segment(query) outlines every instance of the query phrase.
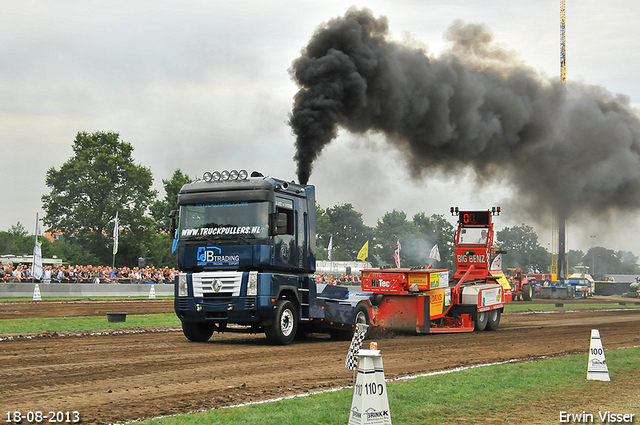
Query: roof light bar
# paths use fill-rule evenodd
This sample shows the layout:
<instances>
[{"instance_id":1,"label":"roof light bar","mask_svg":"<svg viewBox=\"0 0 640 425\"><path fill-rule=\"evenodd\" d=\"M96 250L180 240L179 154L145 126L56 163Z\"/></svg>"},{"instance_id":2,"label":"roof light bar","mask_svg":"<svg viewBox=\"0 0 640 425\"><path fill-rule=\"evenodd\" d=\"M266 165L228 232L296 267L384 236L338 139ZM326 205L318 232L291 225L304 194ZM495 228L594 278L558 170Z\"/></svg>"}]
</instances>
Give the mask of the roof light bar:
<instances>
[{"instance_id":1,"label":"roof light bar","mask_svg":"<svg viewBox=\"0 0 640 425\"><path fill-rule=\"evenodd\" d=\"M203 180L208 182L212 181L233 180L245 180L248 176L248 172L243 169L241 170L234 170L228 171L228 170L208 172L203 173Z\"/></svg>"}]
</instances>

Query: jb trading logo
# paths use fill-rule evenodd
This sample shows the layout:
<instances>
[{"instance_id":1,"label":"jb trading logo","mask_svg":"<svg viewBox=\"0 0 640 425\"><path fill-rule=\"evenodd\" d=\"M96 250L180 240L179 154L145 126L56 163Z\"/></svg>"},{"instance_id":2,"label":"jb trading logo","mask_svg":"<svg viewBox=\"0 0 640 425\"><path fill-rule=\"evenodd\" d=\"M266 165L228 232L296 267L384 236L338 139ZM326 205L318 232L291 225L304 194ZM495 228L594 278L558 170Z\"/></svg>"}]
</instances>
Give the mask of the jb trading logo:
<instances>
[{"instance_id":1,"label":"jb trading logo","mask_svg":"<svg viewBox=\"0 0 640 425\"><path fill-rule=\"evenodd\" d=\"M197 261L203 263L209 262L213 262L215 257L221 255L221 249L218 247L211 246L209 247L199 247L197 253Z\"/></svg>"},{"instance_id":2,"label":"jb trading logo","mask_svg":"<svg viewBox=\"0 0 640 425\"><path fill-rule=\"evenodd\" d=\"M239 262L239 255L227 255L225 256L221 255L221 248L213 246L208 247L199 247L197 253L197 260L199 264L208 263L235 263Z\"/></svg>"}]
</instances>

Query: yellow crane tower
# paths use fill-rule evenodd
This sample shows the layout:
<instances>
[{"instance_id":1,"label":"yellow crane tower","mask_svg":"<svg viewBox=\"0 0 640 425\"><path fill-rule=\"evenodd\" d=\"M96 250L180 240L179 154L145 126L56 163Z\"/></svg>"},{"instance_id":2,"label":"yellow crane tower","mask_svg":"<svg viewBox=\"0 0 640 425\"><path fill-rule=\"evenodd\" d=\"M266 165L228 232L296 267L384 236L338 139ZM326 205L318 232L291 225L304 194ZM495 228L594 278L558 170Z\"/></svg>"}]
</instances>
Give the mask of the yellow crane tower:
<instances>
[{"instance_id":1,"label":"yellow crane tower","mask_svg":"<svg viewBox=\"0 0 640 425\"><path fill-rule=\"evenodd\" d=\"M565 26L566 17L565 12L565 0L560 0L560 37L560 54L561 76L562 84L566 84L566 49Z\"/></svg>"},{"instance_id":2,"label":"yellow crane tower","mask_svg":"<svg viewBox=\"0 0 640 425\"><path fill-rule=\"evenodd\" d=\"M551 274L552 281L559 281L563 280L568 271L567 269L566 248L565 240L566 236L566 228L564 208L560 205L556 205L555 208L556 209L553 220L552 249L552 255ZM563 86L566 85L566 30L565 26L566 22L565 4L565 0L560 0L560 57L561 79Z\"/></svg>"}]
</instances>

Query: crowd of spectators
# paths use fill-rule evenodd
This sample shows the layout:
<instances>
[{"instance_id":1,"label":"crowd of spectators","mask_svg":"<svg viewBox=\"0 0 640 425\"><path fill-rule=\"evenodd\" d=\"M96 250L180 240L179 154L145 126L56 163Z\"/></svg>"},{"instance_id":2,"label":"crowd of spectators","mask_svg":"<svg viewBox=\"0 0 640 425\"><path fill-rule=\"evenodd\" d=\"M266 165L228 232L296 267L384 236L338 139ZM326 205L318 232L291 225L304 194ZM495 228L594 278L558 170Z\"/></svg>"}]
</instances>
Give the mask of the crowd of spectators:
<instances>
[{"instance_id":1,"label":"crowd of spectators","mask_svg":"<svg viewBox=\"0 0 640 425\"><path fill-rule=\"evenodd\" d=\"M319 273L315 273L316 283L323 283L335 285L350 285L360 286L361 284L360 274L337 274Z\"/></svg>"},{"instance_id":2,"label":"crowd of spectators","mask_svg":"<svg viewBox=\"0 0 640 425\"><path fill-rule=\"evenodd\" d=\"M34 282L45 283L92 283L99 284L122 283L173 283L178 271L173 268L166 267L162 268L149 267L141 268L136 267L132 268L127 267L115 268L107 266L79 266L62 265L58 266L44 265L43 270L43 277L39 280L35 279ZM0 262L0 282L32 282L31 264L19 264L14 266L11 262L6 265ZM316 282L334 285L350 285L361 286L360 274L338 274L318 273L314 275Z\"/></svg>"},{"instance_id":3,"label":"crowd of spectators","mask_svg":"<svg viewBox=\"0 0 640 425\"><path fill-rule=\"evenodd\" d=\"M44 265L42 279L33 281L45 283L92 283L99 284L122 283L172 283L177 273L175 269L167 267L158 269L154 267L134 268L125 267L117 268L106 266L64 266L66 265L56 266ZM11 262L6 265L0 262L0 282L32 282L31 265L19 264L14 266Z\"/></svg>"}]
</instances>

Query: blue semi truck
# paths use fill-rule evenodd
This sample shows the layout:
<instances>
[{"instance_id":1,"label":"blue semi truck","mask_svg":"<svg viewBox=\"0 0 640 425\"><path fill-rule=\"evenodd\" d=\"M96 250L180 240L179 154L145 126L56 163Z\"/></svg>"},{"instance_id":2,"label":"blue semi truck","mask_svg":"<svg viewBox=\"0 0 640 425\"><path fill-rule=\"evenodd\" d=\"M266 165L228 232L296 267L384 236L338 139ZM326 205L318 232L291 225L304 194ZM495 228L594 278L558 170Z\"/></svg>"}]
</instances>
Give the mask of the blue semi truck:
<instances>
[{"instance_id":1,"label":"blue semi truck","mask_svg":"<svg viewBox=\"0 0 640 425\"><path fill-rule=\"evenodd\" d=\"M290 344L297 334L305 332L326 332L339 339L350 339L356 323L369 323L368 294L353 288L316 283L313 274L316 268L316 243L315 188L311 185L301 185L253 172L250 176L242 171L205 172L201 180L184 185L177 196L179 209L171 212L171 234L175 235L174 244L180 272L176 279L174 309L181 321L184 334L190 341L201 342L209 340L214 332L235 332L264 333L273 344Z\"/></svg>"}]
</instances>

